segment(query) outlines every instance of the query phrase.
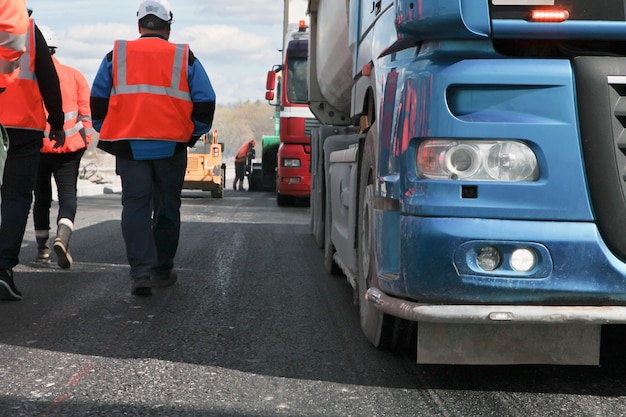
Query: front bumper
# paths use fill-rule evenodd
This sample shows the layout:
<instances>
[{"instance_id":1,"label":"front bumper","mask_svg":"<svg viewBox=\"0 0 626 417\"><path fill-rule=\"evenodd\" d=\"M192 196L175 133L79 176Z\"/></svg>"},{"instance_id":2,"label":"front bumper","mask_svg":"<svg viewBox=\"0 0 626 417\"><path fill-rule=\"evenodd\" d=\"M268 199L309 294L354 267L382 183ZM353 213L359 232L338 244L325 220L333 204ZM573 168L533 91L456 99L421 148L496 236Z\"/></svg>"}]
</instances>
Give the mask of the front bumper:
<instances>
[{"instance_id":1,"label":"front bumper","mask_svg":"<svg viewBox=\"0 0 626 417\"><path fill-rule=\"evenodd\" d=\"M601 324L626 324L626 306L544 306L522 305L441 305L417 303L390 296L384 293L378 288L372 287L366 292L365 299L379 310L384 313L411 321L437 323L477 324L492 323L570 323L596 325Z\"/></svg>"}]
</instances>

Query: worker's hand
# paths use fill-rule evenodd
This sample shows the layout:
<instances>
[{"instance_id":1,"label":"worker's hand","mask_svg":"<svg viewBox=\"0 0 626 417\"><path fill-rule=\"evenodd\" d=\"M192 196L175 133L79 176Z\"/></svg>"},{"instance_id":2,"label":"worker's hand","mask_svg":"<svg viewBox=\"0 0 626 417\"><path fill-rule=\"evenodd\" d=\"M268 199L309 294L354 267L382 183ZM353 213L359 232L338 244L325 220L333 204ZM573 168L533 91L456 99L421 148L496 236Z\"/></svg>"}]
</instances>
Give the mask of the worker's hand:
<instances>
[{"instance_id":1,"label":"worker's hand","mask_svg":"<svg viewBox=\"0 0 626 417\"><path fill-rule=\"evenodd\" d=\"M62 130L51 130L49 136L50 140L54 141L53 149L56 149L62 147L65 143L66 136L64 131Z\"/></svg>"},{"instance_id":2,"label":"worker's hand","mask_svg":"<svg viewBox=\"0 0 626 417\"><path fill-rule=\"evenodd\" d=\"M200 138L202 136L198 135L193 135L188 142L188 147L190 148L194 147L197 142Z\"/></svg>"}]
</instances>

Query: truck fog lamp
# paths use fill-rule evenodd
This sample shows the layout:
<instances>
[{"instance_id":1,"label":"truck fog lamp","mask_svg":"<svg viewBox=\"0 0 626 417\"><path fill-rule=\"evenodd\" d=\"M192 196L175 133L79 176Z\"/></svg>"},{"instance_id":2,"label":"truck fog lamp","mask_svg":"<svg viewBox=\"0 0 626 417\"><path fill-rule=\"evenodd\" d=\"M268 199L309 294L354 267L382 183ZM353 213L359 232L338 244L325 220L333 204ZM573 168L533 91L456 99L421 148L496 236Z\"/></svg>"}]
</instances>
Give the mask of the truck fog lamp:
<instances>
[{"instance_id":1,"label":"truck fog lamp","mask_svg":"<svg viewBox=\"0 0 626 417\"><path fill-rule=\"evenodd\" d=\"M298 184L301 182L301 178L297 177L283 177L281 180L282 183L287 184Z\"/></svg>"},{"instance_id":2,"label":"truck fog lamp","mask_svg":"<svg viewBox=\"0 0 626 417\"><path fill-rule=\"evenodd\" d=\"M483 270L488 272L493 271L501 265L502 261L502 256L499 250L492 246L484 246L478 251L476 258L477 265Z\"/></svg>"},{"instance_id":3,"label":"truck fog lamp","mask_svg":"<svg viewBox=\"0 0 626 417\"><path fill-rule=\"evenodd\" d=\"M509 141L502 141L494 144L489 150L487 160L486 169L489 174L494 180L514 182L523 181L534 181L538 179L538 165L536 157L530 148L521 142Z\"/></svg>"},{"instance_id":4,"label":"truck fog lamp","mask_svg":"<svg viewBox=\"0 0 626 417\"><path fill-rule=\"evenodd\" d=\"M537 255L533 250L526 248L515 249L512 253L510 261L512 269L518 272L523 272L523 273L531 271L537 264Z\"/></svg>"},{"instance_id":5,"label":"truck fog lamp","mask_svg":"<svg viewBox=\"0 0 626 417\"><path fill-rule=\"evenodd\" d=\"M285 158L282 163L283 167L297 168L301 167L301 163L300 159L292 158Z\"/></svg>"},{"instance_id":6,"label":"truck fog lamp","mask_svg":"<svg viewBox=\"0 0 626 417\"><path fill-rule=\"evenodd\" d=\"M471 145L462 143L451 148L446 152L445 159L445 165L452 179L461 179L470 177L478 171L480 167L481 161L479 152L477 148Z\"/></svg>"}]
</instances>

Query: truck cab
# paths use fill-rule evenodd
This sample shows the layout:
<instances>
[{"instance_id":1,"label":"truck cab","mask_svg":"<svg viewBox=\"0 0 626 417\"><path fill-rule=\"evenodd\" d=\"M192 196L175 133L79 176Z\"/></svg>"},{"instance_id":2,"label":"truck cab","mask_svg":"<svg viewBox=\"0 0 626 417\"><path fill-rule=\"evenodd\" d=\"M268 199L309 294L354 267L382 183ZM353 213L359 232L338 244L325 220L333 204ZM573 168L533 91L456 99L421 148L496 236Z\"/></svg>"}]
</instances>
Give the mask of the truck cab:
<instances>
[{"instance_id":1,"label":"truck cab","mask_svg":"<svg viewBox=\"0 0 626 417\"><path fill-rule=\"evenodd\" d=\"M308 106L307 62L308 52L308 28L304 21L300 21L298 29L290 31L286 34L285 45L283 52L283 62L268 73L266 97L270 103L278 108L279 112L280 126L279 130L280 144L278 151L278 158L276 182L276 199L279 206L293 204L296 198L309 198L311 190L310 157L310 141L311 129L318 125ZM276 77L279 72L281 77Z\"/></svg>"}]
</instances>

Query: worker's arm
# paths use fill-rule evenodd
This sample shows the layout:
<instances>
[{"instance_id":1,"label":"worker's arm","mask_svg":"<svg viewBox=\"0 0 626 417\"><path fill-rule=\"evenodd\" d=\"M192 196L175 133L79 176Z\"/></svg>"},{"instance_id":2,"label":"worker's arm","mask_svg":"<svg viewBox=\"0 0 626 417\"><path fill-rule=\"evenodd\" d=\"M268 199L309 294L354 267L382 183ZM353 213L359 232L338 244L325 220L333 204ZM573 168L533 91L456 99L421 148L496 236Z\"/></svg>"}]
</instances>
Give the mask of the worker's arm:
<instances>
[{"instance_id":1,"label":"worker's arm","mask_svg":"<svg viewBox=\"0 0 626 417\"><path fill-rule=\"evenodd\" d=\"M92 85L91 92L90 103L93 127L96 131L100 132L103 123L108 111L109 101L112 88L112 52L110 52L103 60L95 77Z\"/></svg>"},{"instance_id":2,"label":"worker's arm","mask_svg":"<svg viewBox=\"0 0 626 417\"><path fill-rule=\"evenodd\" d=\"M89 145L92 139L92 132L93 128L92 124L90 104L90 88L87 81L81 72L75 69L73 70L76 87L78 103L78 111L79 119L82 123L84 129L81 132L87 146Z\"/></svg>"},{"instance_id":3,"label":"worker's arm","mask_svg":"<svg viewBox=\"0 0 626 417\"><path fill-rule=\"evenodd\" d=\"M64 116L62 108L62 102L60 85L58 75L44 38L39 29L35 27L36 46L35 65L35 73L37 78L38 86L46 108L48 112L48 122L53 130L62 131L64 123Z\"/></svg>"},{"instance_id":4,"label":"worker's arm","mask_svg":"<svg viewBox=\"0 0 626 417\"><path fill-rule=\"evenodd\" d=\"M215 111L216 99L216 95L209 78L205 70L200 61L196 59L191 50L189 53L188 77L191 97L193 104L192 120L194 124L194 130L193 135L198 136L210 131L213 121Z\"/></svg>"}]
</instances>

